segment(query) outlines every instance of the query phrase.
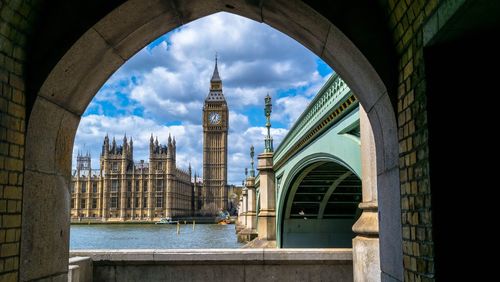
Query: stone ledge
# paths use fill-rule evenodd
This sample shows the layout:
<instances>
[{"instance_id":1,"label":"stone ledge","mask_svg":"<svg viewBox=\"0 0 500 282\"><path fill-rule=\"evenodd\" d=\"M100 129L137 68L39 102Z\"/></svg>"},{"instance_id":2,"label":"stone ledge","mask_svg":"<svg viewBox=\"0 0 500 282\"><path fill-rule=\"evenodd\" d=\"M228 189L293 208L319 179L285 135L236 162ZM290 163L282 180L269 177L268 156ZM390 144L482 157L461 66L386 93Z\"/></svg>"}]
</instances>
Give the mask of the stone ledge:
<instances>
[{"instance_id":1,"label":"stone ledge","mask_svg":"<svg viewBox=\"0 0 500 282\"><path fill-rule=\"evenodd\" d=\"M171 249L167 250L163 249L125 249L103 250L79 250L70 252L70 257L81 256L90 257L95 263L102 264L128 264L132 263L143 264L207 264L220 263L241 264L293 264L297 263L306 264L352 264L352 250L347 248L343 249L266 249L260 248L258 249Z\"/></svg>"}]
</instances>

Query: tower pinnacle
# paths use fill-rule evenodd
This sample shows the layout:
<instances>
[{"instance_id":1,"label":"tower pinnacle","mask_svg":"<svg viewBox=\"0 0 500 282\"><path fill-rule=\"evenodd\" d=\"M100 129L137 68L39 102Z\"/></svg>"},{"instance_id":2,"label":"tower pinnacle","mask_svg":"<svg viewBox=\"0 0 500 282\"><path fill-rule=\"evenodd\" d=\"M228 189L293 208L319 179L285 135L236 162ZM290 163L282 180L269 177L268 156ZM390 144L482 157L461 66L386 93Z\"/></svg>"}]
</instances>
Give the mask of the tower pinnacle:
<instances>
[{"instance_id":1,"label":"tower pinnacle","mask_svg":"<svg viewBox=\"0 0 500 282\"><path fill-rule=\"evenodd\" d=\"M221 82L221 79L219 75L218 68L218 61L217 54L216 52L215 59L215 65L213 74L211 80L211 82Z\"/></svg>"},{"instance_id":2,"label":"tower pinnacle","mask_svg":"<svg viewBox=\"0 0 500 282\"><path fill-rule=\"evenodd\" d=\"M206 99L206 101L212 101L216 102L221 101L225 101L224 94L223 96L222 89L222 81L219 74L218 69L218 59L216 55L215 61L215 65L212 77L210 81L210 88L209 93Z\"/></svg>"}]
</instances>

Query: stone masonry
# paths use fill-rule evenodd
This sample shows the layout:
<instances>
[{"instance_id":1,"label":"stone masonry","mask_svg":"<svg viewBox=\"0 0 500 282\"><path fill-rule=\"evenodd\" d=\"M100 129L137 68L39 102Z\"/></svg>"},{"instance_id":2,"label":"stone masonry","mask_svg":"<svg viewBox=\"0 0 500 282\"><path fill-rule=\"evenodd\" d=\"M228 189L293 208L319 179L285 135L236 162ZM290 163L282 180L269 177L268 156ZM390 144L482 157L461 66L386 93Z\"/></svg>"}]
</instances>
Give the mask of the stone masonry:
<instances>
[{"instance_id":1,"label":"stone masonry","mask_svg":"<svg viewBox=\"0 0 500 282\"><path fill-rule=\"evenodd\" d=\"M26 43L32 23L34 8L33 1L0 1L0 8L0 281L15 281L18 276L21 227L22 222L21 217L25 134L26 122L25 87L23 74L26 57Z\"/></svg>"}]
</instances>

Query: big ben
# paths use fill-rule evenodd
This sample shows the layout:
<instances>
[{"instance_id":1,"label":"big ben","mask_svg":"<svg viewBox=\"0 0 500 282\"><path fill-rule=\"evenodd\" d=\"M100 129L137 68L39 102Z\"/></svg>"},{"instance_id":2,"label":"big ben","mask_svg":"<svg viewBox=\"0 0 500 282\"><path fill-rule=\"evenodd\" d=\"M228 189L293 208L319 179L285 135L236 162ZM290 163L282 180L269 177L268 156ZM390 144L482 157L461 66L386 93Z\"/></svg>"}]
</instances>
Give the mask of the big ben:
<instances>
[{"instance_id":1,"label":"big ben","mask_svg":"<svg viewBox=\"0 0 500 282\"><path fill-rule=\"evenodd\" d=\"M221 210L227 209L227 150L228 130L229 124L228 107L222 89L222 82L218 70L216 57L214 71L210 83L210 89L205 101L203 109L203 179L202 200L204 207L201 208L210 214L214 214Z\"/></svg>"}]
</instances>

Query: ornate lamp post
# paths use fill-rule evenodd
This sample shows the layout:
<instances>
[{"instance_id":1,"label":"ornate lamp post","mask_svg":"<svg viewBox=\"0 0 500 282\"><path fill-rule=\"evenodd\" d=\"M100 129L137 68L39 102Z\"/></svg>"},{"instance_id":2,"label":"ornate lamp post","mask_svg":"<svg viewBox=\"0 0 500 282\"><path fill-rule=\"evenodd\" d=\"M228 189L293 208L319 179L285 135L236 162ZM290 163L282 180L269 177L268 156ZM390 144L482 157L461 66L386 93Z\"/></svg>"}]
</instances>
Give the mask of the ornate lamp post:
<instances>
[{"instance_id":1,"label":"ornate lamp post","mask_svg":"<svg viewBox=\"0 0 500 282\"><path fill-rule=\"evenodd\" d=\"M260 185L259 189L260 193L260 207L258 215L258 234L259 240L263 242L262 247L268 248L272 248L276 247L276 231L275 192L275 178L273 166L273 140L270 133L272 105L270 94L265 97L265 106L264 111L266 118L267 135L265 138L265 145L264 152L258 156L258 167L260 175Z\"/></svg>"},{"instance_id":2,"label":"ornate lamp post","mask_svg":"<svg viewBox=\"0 0 500 282\"><path fill-rule=\"evenodd\" d=\"M270 153L268 152L273 152L273 140L270 134L271 121L270 121L272 109L272 100L269 94L265 97L265 106L264 113L265 111L266 121L267 135L265 138L265 152Z\"/></svg>"},{"instance_id":3,"label":"ornate lamp post","mask_svg":"<svg viewBox=\"0 0 500 282\"><path fill-rule=\"evenodd\" d=\"M255 177L254 162L254 147L255 146L251 145L250 150L251 164L250 177Z\"/></svg>"}]
</instances>

